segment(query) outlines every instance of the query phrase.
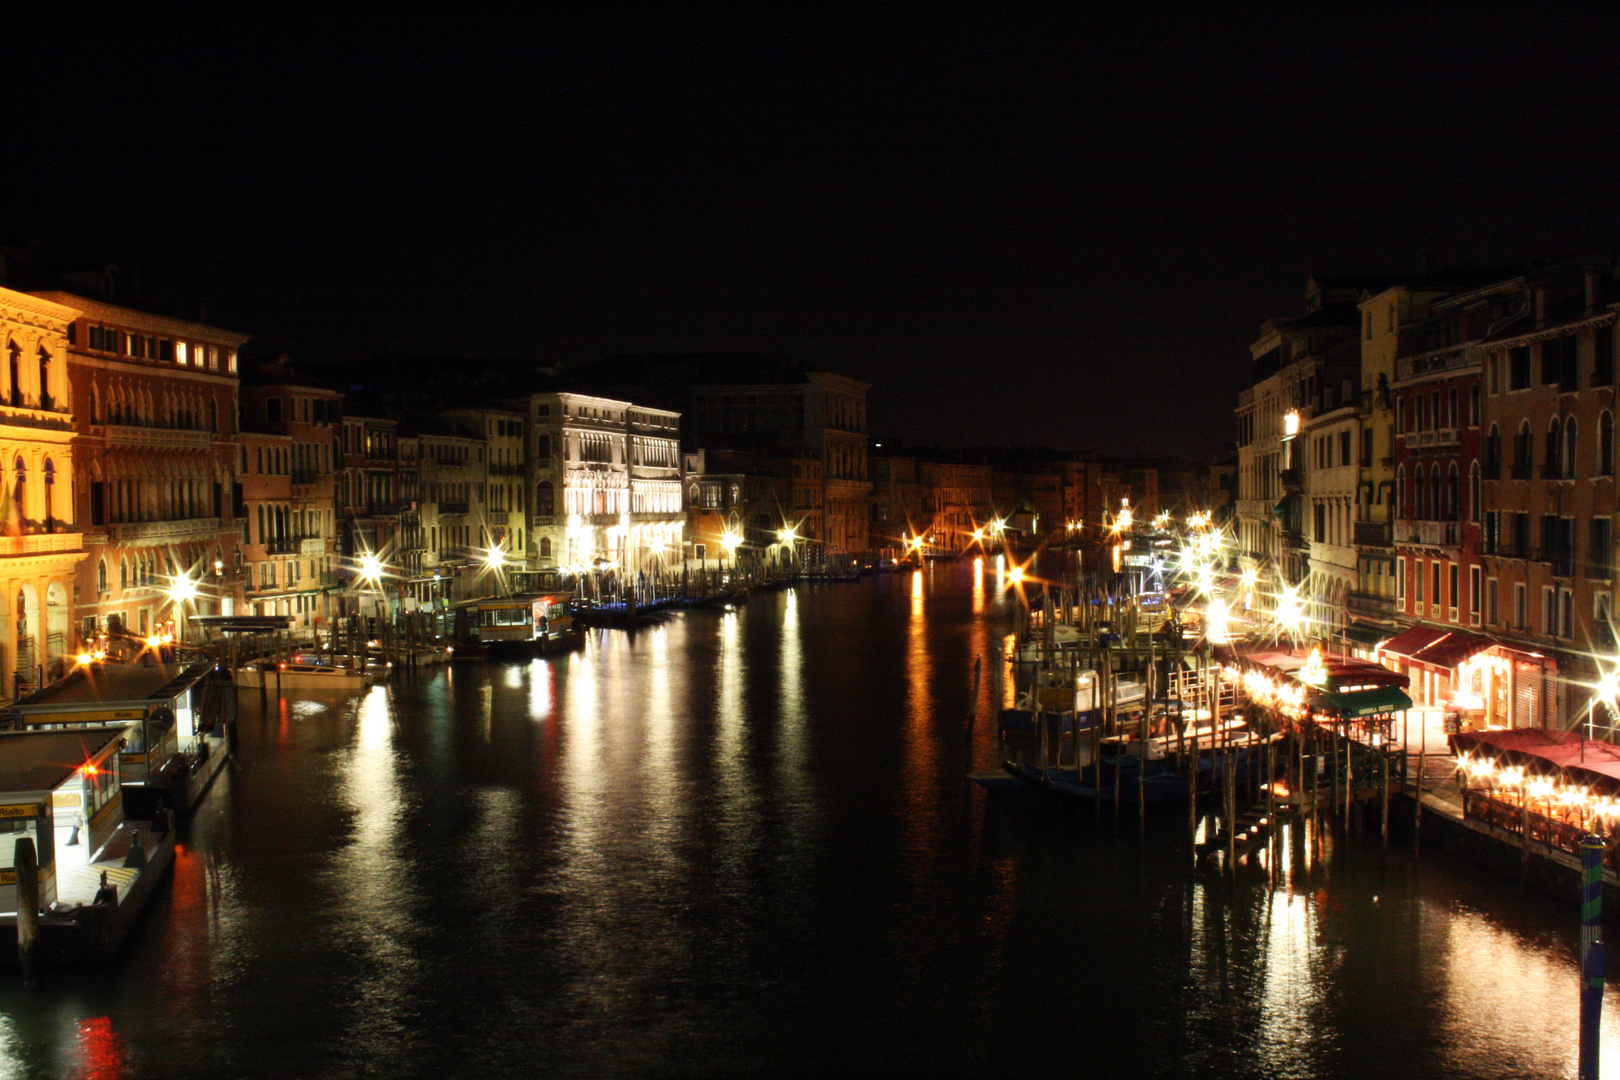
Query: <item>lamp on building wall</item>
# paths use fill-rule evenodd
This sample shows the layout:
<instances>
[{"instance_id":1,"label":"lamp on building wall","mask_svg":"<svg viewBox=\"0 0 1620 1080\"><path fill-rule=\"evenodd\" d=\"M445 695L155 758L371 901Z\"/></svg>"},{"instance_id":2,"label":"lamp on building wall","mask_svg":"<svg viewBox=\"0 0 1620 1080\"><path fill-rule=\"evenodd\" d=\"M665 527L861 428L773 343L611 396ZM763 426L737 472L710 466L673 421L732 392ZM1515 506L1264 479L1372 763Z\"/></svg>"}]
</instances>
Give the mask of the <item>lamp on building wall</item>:
<instances>
[{"instance_id":1,"label":"lamp on building wall","mask_svg":"<svg viewBox=\"0 0 1620 1080\"><path fill-rule=\"evenodd\" d=\"M185 605L195 600L197 593L197 584L188 576L183 574L174 578L167 592L175 610L176 642L184 641L184 619Z\"/></svg>"}]
</instances>

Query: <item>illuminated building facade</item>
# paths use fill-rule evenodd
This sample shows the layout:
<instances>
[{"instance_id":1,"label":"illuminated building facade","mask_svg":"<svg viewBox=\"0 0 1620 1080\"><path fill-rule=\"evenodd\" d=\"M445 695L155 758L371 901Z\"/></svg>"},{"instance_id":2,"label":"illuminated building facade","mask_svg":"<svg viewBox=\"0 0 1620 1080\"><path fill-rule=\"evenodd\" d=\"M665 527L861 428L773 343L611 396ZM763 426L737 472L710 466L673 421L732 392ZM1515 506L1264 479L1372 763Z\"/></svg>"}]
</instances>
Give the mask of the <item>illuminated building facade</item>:
<instances>
[{"instance_id":1,"label":"illuminated building facade","mask_svg":"<svg viewBox=\"0 0 1620 1080\"><path fill-rule=\"evenodd\" d=\"M236 573L242 527L234 495L240 481L237 350L248 338L204 324L141 311L70 293L42 292L35 296L79 310L69 332L66 369L42 386L37 379L12 388L12 398L64 419L72 401L74 495L87 558L79 565L75 620L85 640L116 628L145 638L175 618L178 609L169 588L182 575L199 584L191 609L200 614L231 614L243 600L243 581ZM63 481L44 476L46 488Z\"/></svg>"},{"instance_id":2,"label":"illuminated building facade","mask_svg":"<svg viewBox=\"0 0 1620 1080\"><path fill-rule=\"evenodd\" d=\"M991 469L990 465L922 461L918 466L920 479L930 495L932 521L926 524L923 550L927 553L962 554L975 546L975 530L982 530L994 516L991 491Z\"/></svg>"},{"instance_id":3,"label":"illuminated building facade","mask_svg":"<svg viewBox=\"0 0 1620 1080\"><path fill-rule=\"evenodd\" d=\"M5 636L0 641L0 679L6 694L54 677L79 646L71 625L76 577L87 556L78 522L70 378L67 370L70 338L82 313L75 305L0 288L0 326L8 359L0 389L0 461L4 466L4 529L0 531L0 611L5 611Z\"/></svg>"},{"instance_id":4,"label":"illuminated building facade","mask_svg":"<svg viewBox=\"0 0 1620 1080\"><path fill-rule=\"evenodd\" d=\"M1251 347L1255 382L1240 394L1238 410L1238 461L1235 529L1239 565L1260 583L1254 594L1257 608L1267 611L1282 585L1297 586L1306 582L1311 568L1304 495L1309 459L1304 434L1316 414L1330 412L1353 400L1359 374L1355 300L1364 282L1311 277L1306 288L1306 314L1290 319L1269 321Z\"/></svg>"},{"instance_id":5,"label":"illuminated building facade","mask_svg":"<svg viewBox=\"0 0 1620 1080\"><path fill-rule=\"evenodd\" d=\"M1510 648L1496 673L1502 676L1475 690L1493 721L1514 726L1566 727L1583 719L1591 685L1600 677L1591 654L1613 655L1615 473L1614 424L1616 411L1614 274L1607 256L1591 255L1545 266L1498 286L1500 315L1480 345L1483 362L1483 624L1491 634Z\"/></svg>"},{"instance_id":6,"label":"illuminated building facade","mask_svg":"<svg viewBox=\"0 0 1620 1080\"><path fill-rule=\"evenodd\" d=\"M484 456L483 505L479 544L485 548L494 547L503 551L503 561L519 565L526 563L528 547L527 509L528 499L525 418L520 411L502 409L456 409L440 415L455 423L461 433L481 442Z\"/></svg>"},{"instance_id":7,"label":"illuminated building facade","mask_svg":"<svg viewBox=\"0 0 1620 1080\"><path fill-rule=\"evenodd\" d=\"M245 522L241 564L245 595L253 614L287 616L301 629L325 625L336 612L332 599L337 587L337 522L335 496L338 465L335 433L341 421L342 394L329 389L286 380L293 370L284 356L260 372L250 374L242 390L243 431L240 463L242 500Z\"/></svg>"},{"instance_id":8,"label":"illuminated building facade","mask_svg":"<svg viewBox=\"0 0 1620 1080\"><path fill-rule=\"evenodd\" d=\"M560 391L530 397L528 419L532 489L528 565L534 568L576 567L618 572L627 576L661 571L683 556L685 515L682 495L679 414L626 401Z\"/></svg>"}]
</instances>

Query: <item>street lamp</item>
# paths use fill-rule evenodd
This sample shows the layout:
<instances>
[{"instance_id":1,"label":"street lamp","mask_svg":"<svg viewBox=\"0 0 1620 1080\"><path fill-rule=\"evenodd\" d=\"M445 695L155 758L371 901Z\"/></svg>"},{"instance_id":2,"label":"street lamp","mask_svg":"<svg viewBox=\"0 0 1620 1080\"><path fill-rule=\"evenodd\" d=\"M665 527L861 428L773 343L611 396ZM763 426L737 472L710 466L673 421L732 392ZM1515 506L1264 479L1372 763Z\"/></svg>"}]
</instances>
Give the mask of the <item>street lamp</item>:
<instances>
[{"instance_id":1,"label":"street lamp","mask_svg":"<svg viewBox=\"0 0 1620 1080\"><path fill-rule=\"evenodd\" d=\"M197 593L197 584L187 575L183 574L173 579L168 592L169 597L175 607L176 643L184 641L183 625L184 605L195 600Z\"/></svg>"},{"instance_id":2,"label":"street lamp","mask_svg":"<svg viewBox=\"0 0 1620 1080\"><path fill-rule=\"evenodd\" d=\"M736 532L728 529L722 536L721 541L722 548L725 554L731 556L734 578L736 573L736 552L742 541L742 536Z\"/></svg>"}]
</instances>

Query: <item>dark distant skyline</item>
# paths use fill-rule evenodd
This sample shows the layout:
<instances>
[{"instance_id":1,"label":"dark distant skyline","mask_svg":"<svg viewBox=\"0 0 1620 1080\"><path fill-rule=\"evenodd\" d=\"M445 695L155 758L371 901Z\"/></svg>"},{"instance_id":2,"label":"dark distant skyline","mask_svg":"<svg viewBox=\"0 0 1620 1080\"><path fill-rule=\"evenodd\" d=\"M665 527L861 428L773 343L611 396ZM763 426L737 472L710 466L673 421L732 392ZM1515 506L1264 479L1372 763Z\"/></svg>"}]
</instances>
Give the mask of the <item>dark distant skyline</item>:
<instances>
[{"instance_id":1,"label":"dark distant skyline","mask_svg":"<svg viewBox=\"0 0 1620 1080\"><path fill-rule=\"evenodd\" d=\"M3 234L61 260L138 265L149 288L207 306L208 319L311 366L365 354L516 356L547 364L578 364L616 353L749 350L870 380L873 436L947 445L1027 442L1121 453L1214 454L1232 436L1231 408L1249 373L1247 346L1267 318L1298 313L1306 274L1416 272L1431 263L1518 263L1612 242L1615 232L1614 16L1575 10L1518 16L1388 13L1360 23L1339 12L1264 17L1175 12L1131 18L1026 13L948 17L855 10L752 19L622 8L605 15L469 21L254 18L20 25L13 37L20 60Z\"/></svg>"}]
</instances>

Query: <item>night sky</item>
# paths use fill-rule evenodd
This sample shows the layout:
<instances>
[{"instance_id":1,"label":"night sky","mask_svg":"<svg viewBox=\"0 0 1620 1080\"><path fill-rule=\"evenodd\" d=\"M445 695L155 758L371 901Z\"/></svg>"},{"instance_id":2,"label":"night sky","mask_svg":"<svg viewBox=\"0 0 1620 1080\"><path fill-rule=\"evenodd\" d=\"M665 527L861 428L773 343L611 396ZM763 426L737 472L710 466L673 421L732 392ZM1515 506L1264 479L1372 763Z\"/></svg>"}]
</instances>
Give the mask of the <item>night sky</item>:
<instances>
[{"instance_id":1,"label":"night sky","mask_svg":"<svg viewBox=\"0 0 1620 1080\"><path fill-rule=\"evenodd\" d=\"M1283 17L1169 12L1109 21L1089 14L930 16L927 8L881 11L809 9L778 19L617 8L607 16L425 19L412 12L254 22L42 21L10 29L3 239L33 242L52 260L140 266L142 285L312 366L371 353L496 356L566 365L631 351L754 350L870 380L873 435L949 446L1019 440L1069 448L1211 456L1231 437L1231 409L1248 373L1247 347L1266 318L1297 313L1307 273L1406 273L1455 262L1518 263L1615 241L1619 20L1573 7L1509 19L1462 8L1442 18L1375 7L1364 23L1326 5Z\"/></svg>"}]
</instances>

